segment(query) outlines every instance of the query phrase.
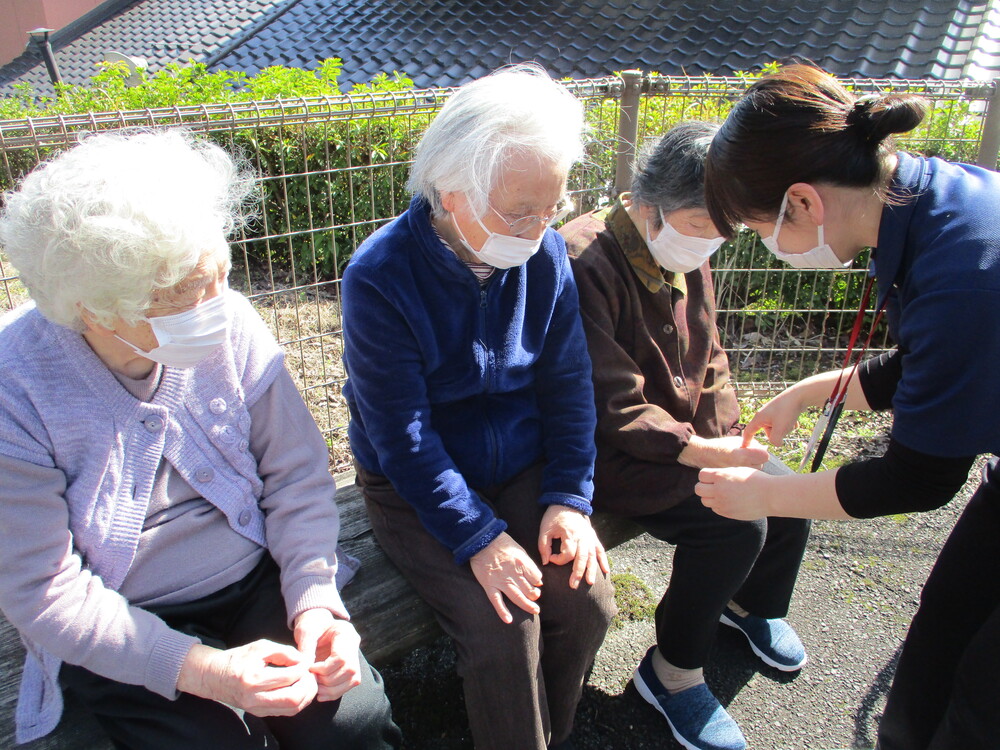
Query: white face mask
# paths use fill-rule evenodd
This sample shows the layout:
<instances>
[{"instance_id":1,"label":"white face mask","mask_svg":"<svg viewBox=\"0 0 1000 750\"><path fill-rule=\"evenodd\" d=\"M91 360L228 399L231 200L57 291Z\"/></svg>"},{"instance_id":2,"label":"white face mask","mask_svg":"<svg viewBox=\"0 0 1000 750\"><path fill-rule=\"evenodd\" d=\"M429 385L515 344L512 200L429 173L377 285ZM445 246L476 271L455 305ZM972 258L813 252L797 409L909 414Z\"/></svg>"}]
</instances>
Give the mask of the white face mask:
<instances>
[{"instance_id":1,"label":"white face mask","mask_svg":"<svg viewBox=\"0 0 1000 750\"><path fill-rule=\"evenodd\" d=\"M467 248L478 258L483 262L500 269L505 269L521 265L537 252L542 242L542 236L535 240L524 239L520 237L504 235L493 232L484 225L481 219L476 219L480 226L488 236L480 250L473 249L458 224L453 212L452 220L461 239Z\"/></svg>"},{"instance_id":2,"label":"white face mask","mask_svg":"<svg viewBox=\"0 0 1000 750\"><path fill-rule=\"evenodd\" d=\"M695 270L705 263L712 254L716 252L724 241L722 237L710 239L685 235L674 228L663 216L662 209L658 209L662 227L655 239L650 239L649 221L646 222L646 239L649 250L659 265L669 271L682 274Z\"/></svg>"},{"instance_id":3,"label":"white face mask","mask_svg":"<svg viewBox=\"0 0 1000 750\"><path fill-rule=\"evenodd\" d=\"M228 287L224 286L218 295L186 311L171 315L153 317L145 319L152 329L158 345L150 351L144 351L121 337L115 336L140 356L166 366L185 369L193 367L215 351L227 338L230 321L230 307L227 299Z\"/></svg>"},{"instance_id":4,"label":"white face mask","mask_svg":"<svg viewBox=\"0 0 1000 750\"><path fill-rule=\"evenodd\" d=\"M787 191L783 198L773 233L768 238L762 238L763 244L780 260L796 268L803 269L834 269L838 270L850 266L852 261L844 262L839 259L828 244L824 243L824 228L822 224L818 225L818 245L805 253L785 253L779 249L777 240L786 210L788 197Z\"/></svg>"}]
</instances>

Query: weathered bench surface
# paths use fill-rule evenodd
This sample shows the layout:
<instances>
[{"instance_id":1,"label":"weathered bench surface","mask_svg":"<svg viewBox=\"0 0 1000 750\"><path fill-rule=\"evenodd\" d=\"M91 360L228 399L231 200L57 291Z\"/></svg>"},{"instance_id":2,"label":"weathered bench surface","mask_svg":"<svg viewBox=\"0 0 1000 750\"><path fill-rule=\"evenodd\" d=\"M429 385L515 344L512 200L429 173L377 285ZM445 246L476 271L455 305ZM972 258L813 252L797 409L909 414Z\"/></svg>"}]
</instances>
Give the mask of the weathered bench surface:
<instances>
[{"instance_id":1,"label":"weathered bench surface","mask_svg":"<svg viewBox=\"0 0 1000 750\"><path fill-rule=\"evenodd\" d=\"M360 492L353 484L353 477L345 476L338 480L337 500L341 513L341 543L348 552L361 560L361 567L353 582L344 591L344 601L362 638L362 647L368 659L376 666L393 662L417 646L428 642L441 633L430 609L416 594L389 560L375 541ZM0 750L14 747L14 712L24 652L14 629L0 615ZM95 721L78 707L67 701L66 711L57 730L41 740L21 746L25 750L112 750L112 746ZM642 530L630 521L598 512L592 520L606 548L610 549L640 534ZM786 474L792 472L773 457L765 470L773 474Z\"/></svg>"}]
</instances>

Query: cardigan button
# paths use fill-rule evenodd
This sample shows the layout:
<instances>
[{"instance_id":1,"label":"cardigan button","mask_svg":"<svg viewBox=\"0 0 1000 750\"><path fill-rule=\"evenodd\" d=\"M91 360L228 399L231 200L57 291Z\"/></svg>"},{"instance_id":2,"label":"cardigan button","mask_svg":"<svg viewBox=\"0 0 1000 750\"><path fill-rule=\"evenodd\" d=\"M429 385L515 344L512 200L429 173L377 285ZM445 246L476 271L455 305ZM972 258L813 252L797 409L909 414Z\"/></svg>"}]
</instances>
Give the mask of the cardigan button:
<instances>
[{"instance_id":1,"label":"cardigan button","mask_svg":"<svg viewBox=\"0 0 1000 750\"><path fill-rule=\"evenodd\" d=\"M222 442L230 445L236 442L237 436L236 432L232 426L224 425L219 432L219 437Z\"/></svg>"},{"instance_id":2,"label":"cardigan button","mask_svg":"<svg viewBox=\"0 0 1000 750\"><path fill-rule=\"evenodd\" d=\"M248 525L251 519L252 515L250 510L245 510L240 513L238 518L238 522L240 526L244 526Z\"/></svg>"},{"instance_id":3,"label":"cardigan button","mask_svg":"<svg viewBox=\"0 0 1000 750\"><path fill-rule=\"evenodd\" d=\"M227 408L227 402L222 398L215 398L210 401L209 406L210 411L215 415L219 415L225 412Z\"/></svg>"},{"instance_id":4,"label":"cardigan button","mask_svg":"<svg viewBox=\"0 0 1000 750\"><path fill-rule=\"evenodd\" d=\"M672 334L675 330L673 325L667 323L662 326L662 331L666 334Z\"/></svg>"},{"instance_id":5,"label":"cardigan button","mask_svg":"<svg viewBox=\"0 0 1000 750\"><path fill-rule=\"evenodd\" d=\"M146 428L149 432L154 433L161 431L163 429L164 423L160 417L154 416L150 416L145 419L143 423Z\"/></svg>"},{"instance_id":6,"label":"cardigan button","mask_svg":"<svg viewBox=\"0 0 1000 750\"><path fill-rule=\"evenodd\" d=\"M199 482L206 483L211 481L214 477L214 470L209 467L203 467L196 470L195 475L195 479Z\"/></svg>"},{"instance_id":7,"label":"cardigan button","mask_svg":"<svg viewBox=\"0 0 1000 750\"><path fill-rule=\"evenodd\" d=\"M678 388L682 388L684 385L684 379L679 376L674 376L673 380L673 384Z\"/></svg>"}]
</instances>

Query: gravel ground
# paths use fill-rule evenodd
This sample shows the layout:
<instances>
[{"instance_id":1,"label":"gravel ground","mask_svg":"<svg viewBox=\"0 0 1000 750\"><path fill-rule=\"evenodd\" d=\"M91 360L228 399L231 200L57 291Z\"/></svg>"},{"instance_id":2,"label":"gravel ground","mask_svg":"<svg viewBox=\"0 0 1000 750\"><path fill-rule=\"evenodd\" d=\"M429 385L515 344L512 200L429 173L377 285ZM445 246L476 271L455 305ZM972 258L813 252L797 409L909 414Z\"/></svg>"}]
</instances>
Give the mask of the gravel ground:
<instances>
[{"instance_id":1,"label":"gravel ground","mask_svg":"<svg viewBox=\"0 0 1000 750\"><path fill-rule=\"evenodd\" d=\"M978 463L962 493L946 507L930 513L853 522L815 522L789 617L805 644L811 660L799 673L788 675L766 666L753 655L741 634L723 627L705 672L708 684L741 727L751 748L763 750L854 748L871 748L900 647L918 602L921 587L947 535L978 482ZM629 682L634 668L654 638L652 621L647 618L612 627L599 653L578 710L574 740L578 750L639 750L645 748L679 748L661 716L640 698ZM454 671L454 651L444 637L431 646L420 649L383 672L397 719L412 750L464 750L472 748L459 681ZM643 580L658 601L668 579L672 548L645 535L611 551L613 574L631 573Z\"/></svg>"}]
</instances>

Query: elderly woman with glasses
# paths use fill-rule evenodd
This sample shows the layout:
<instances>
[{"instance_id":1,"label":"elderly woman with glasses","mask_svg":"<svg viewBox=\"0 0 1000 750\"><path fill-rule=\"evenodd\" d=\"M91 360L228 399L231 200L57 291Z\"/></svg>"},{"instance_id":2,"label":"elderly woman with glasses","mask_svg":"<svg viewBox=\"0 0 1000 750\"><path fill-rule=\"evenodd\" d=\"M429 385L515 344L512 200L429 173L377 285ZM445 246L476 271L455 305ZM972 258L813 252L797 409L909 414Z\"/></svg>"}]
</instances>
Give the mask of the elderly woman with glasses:
<instances>
[{"instance_id":1,"label":"elderly woman with glasses","mask_svg":"<svg viewBox=\"0 0 1000 750\"><path fill-rule=\"evenodd\" d=\"M17 711L17 739L29 741L52 731L62 712L61 686L95 716L119 749L397 748L400 740L378 675L365 661L337 588L352 572L336 558L338 519L326 445L283 365L282 351L246 299L228 288L229 252L226 235L242 222L242 205L254 184L220 148L175 131L93 136L34 171L6 200L0 223L0 241L33 299L0 319L0 608L19 632L28 650Z\"/></svg>"},{"instance_id":2,"label":"elderly woman with glasses","mask_svg":"<svg viewBox=\"0 0 1000 750\"><path fill-rule=\"evenodd\" d=\"M584 679L614 611L605 552L590 523L595 421L589 363L574 283L561 237L548 227L563 213L568 168L583 154L581 104L539 69L505 70L463 86L448 101L419 144L410 183L415 195L407 211L369 238L354 255L343 279L346 395L351 410L350 443L375 534L383 548L436 613L443 628L455 640L475 747L529 750L567 746Z\"/></svg>"},{"instance_id":3,"label":"elderly woman with glasses","mask_svg":"<svg viewBox=\"0 0 1000 750\"><path fill-rule=\"evenodd\" d=\"M723 518L704 507L694 491L700 467L761 466L769 459L766 449L755 441L742 445L737 426L740 410L731 384L727 356L720 344L709 258L724 241L705 209L703 183L706 152L719 125L692 121L672 128L649 150L635 174L631 192L622 194L614 204L573 220L560 230L566 239L580 293L582 317L592 359L598 417L595 507L630 517L653 536L676 546L669 586L656 611L656 639L637 668L633 683L642 697L663 714L676 738L686 747L701 750L733 750L746 747L742 733L705 684L702 672L721 622L742 632L765 663L782 671L796 671L806 662L803 645L785 620L808 534L809 522L790 518L739 522Z\"/></svg>"}]
</instances>

